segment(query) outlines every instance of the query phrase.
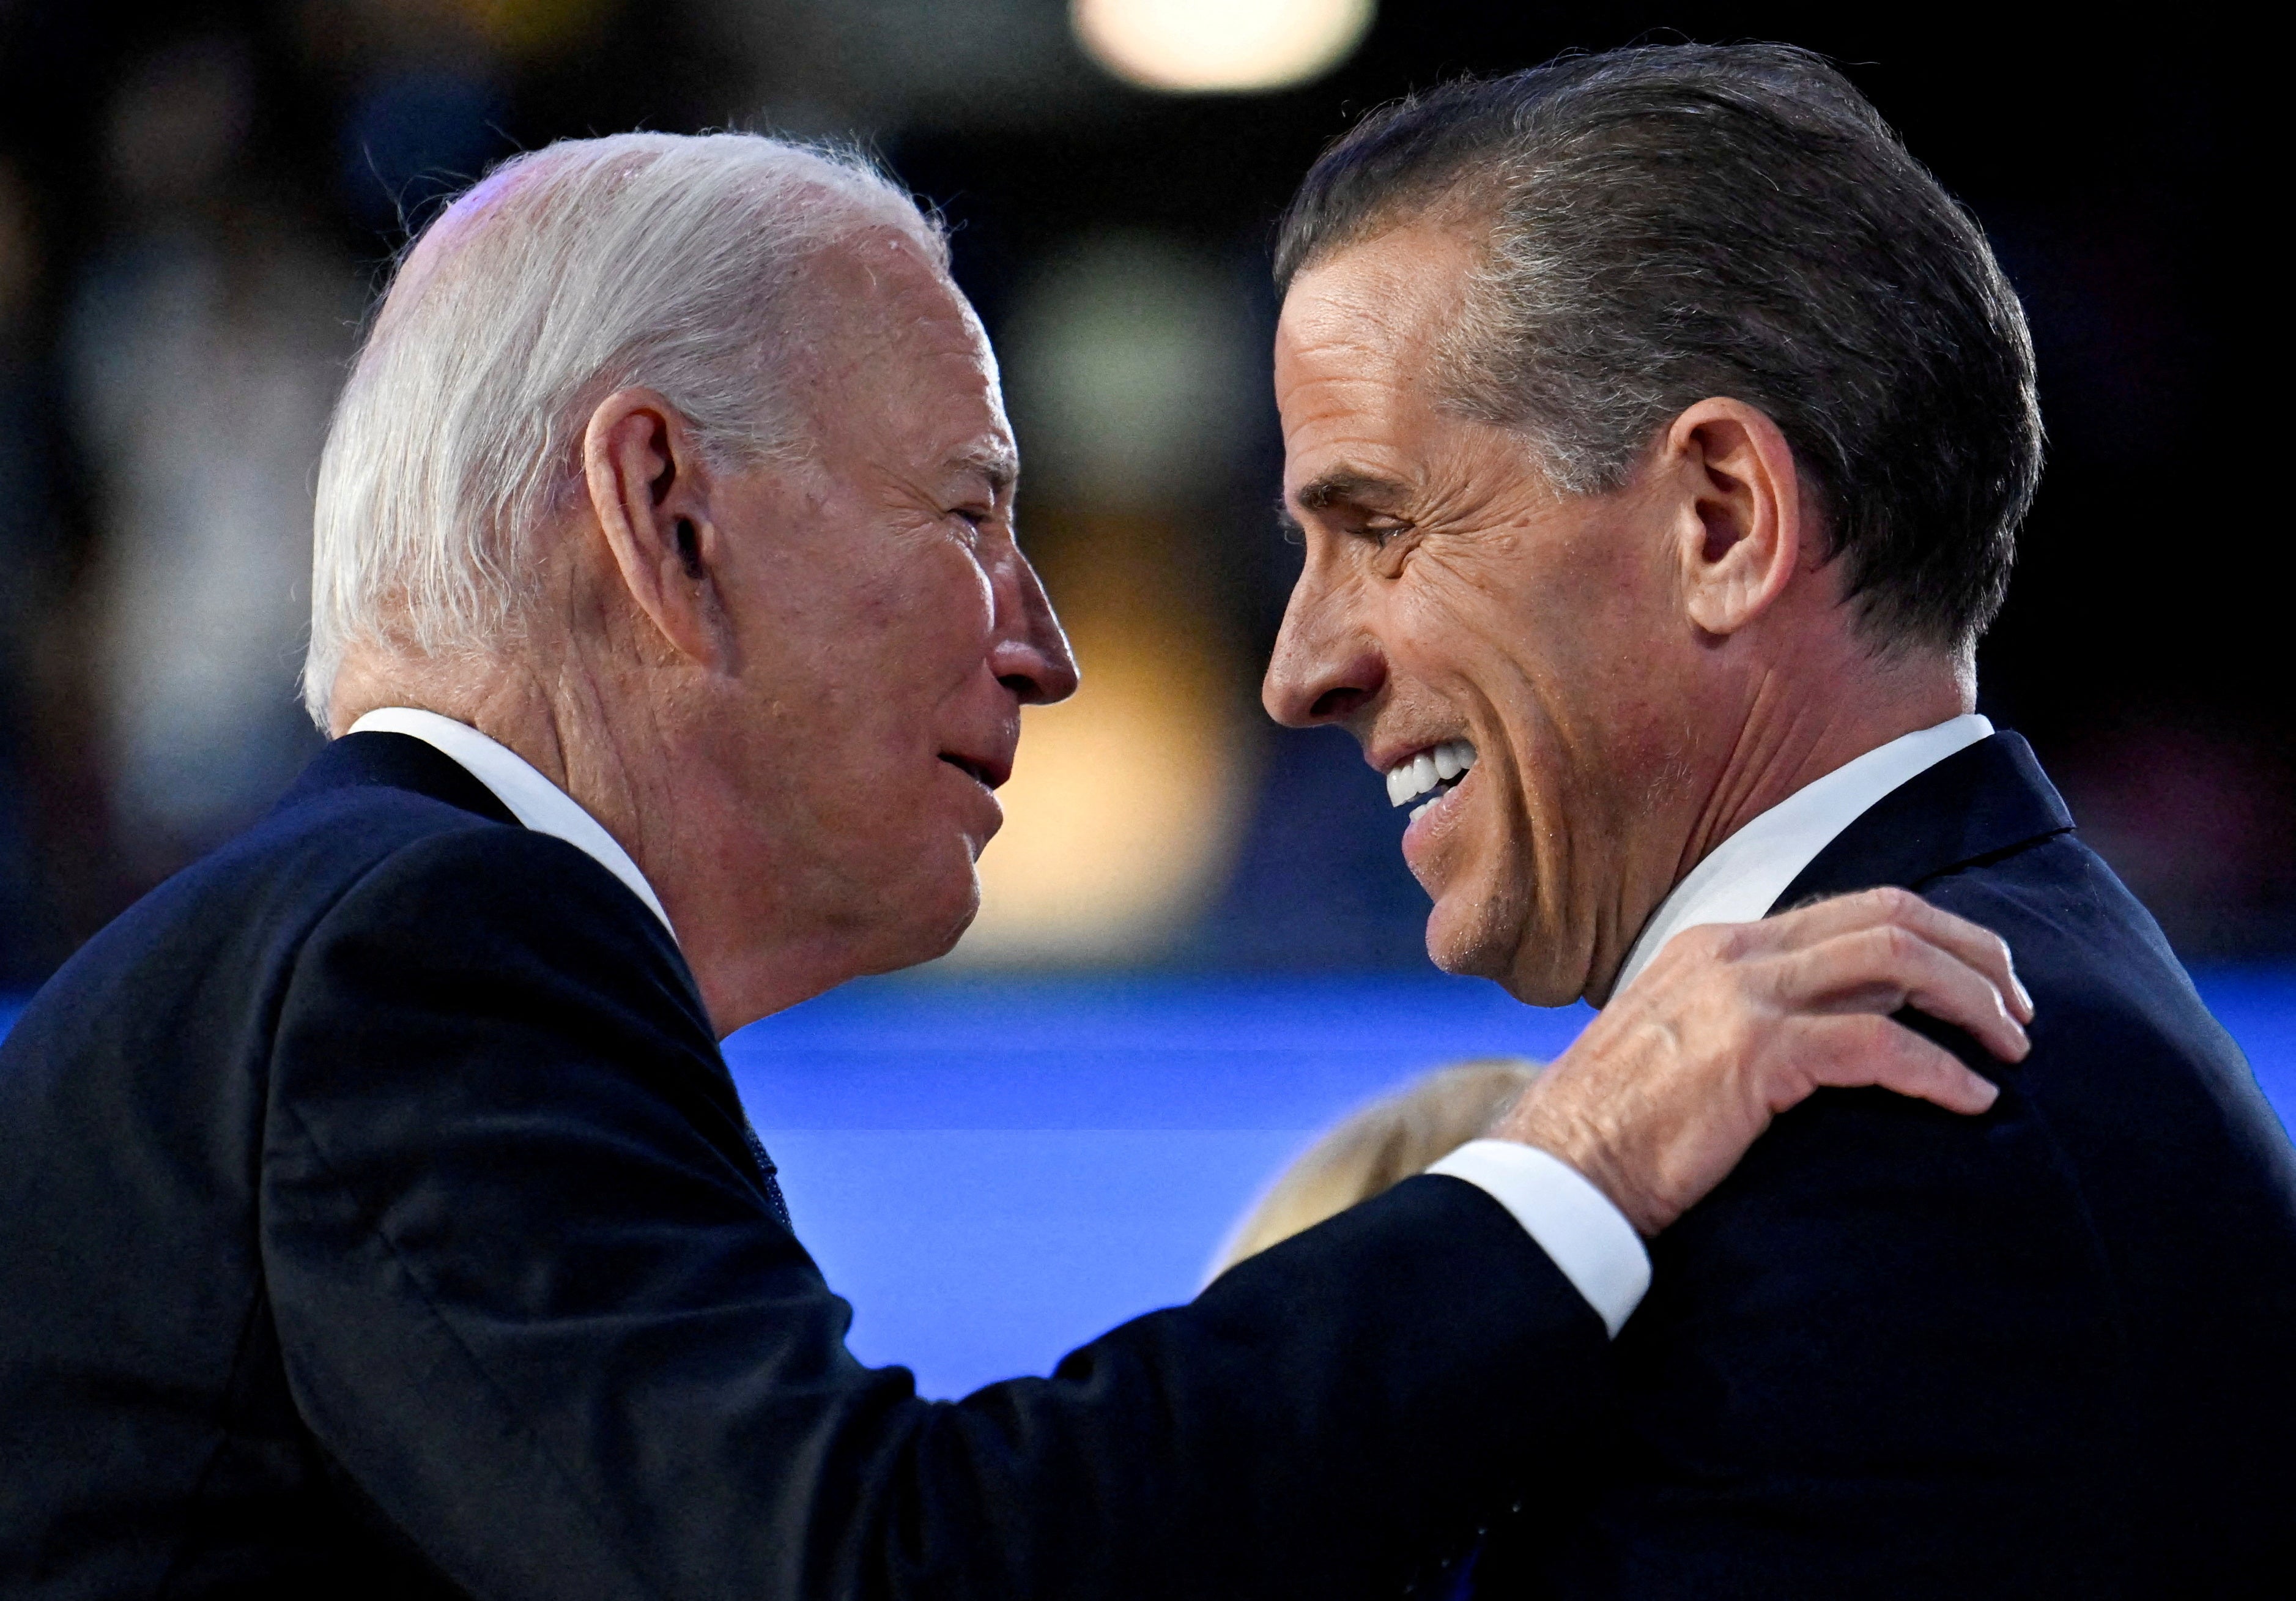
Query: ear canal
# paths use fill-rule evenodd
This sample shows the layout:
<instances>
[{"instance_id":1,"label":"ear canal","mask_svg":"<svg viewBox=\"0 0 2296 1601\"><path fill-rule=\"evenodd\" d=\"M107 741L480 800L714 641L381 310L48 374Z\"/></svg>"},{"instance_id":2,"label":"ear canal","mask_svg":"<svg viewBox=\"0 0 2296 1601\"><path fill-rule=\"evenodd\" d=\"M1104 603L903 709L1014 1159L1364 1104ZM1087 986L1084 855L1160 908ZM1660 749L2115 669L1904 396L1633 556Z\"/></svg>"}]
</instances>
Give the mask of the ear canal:
<instances>
[{"instance_id":1,"label":"ear canal","mask_svg":"<svg viewBox=\"0 0 2296 1601\"><path fill-rule=\"evenodd\" d=\"M689 519L678 518L675 524L674 534L678 555L686 576L691 579L699 581L704 575L696 528Z\"/></svg>"}]
</instances>

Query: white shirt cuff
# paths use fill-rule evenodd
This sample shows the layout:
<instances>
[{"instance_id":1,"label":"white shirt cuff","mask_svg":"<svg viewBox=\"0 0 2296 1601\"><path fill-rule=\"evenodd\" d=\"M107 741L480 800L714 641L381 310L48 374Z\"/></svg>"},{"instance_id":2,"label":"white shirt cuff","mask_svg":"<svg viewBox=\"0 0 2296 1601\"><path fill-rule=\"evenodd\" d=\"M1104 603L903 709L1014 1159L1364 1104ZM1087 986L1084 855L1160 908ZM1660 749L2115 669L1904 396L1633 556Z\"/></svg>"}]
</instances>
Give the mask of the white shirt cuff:
<instances>
[{"instance_id":1,"label":"white shirt cuff","mask_svg":"<svg viewBox=\"0 0 2296 1601\"><path fill-rule=\"evenodd\" d=\"M1614 1337L1649 1289L1652 1266L1641 1238L1624 1215L1595 1185L1565 1162L1544 1150L1509 1140L1480 1139L1467 1144L1429 1167L1427 1172L1456 1178L1479 1186L1506 1208L1601 1317Z\"/></svg>"}]
</instances>

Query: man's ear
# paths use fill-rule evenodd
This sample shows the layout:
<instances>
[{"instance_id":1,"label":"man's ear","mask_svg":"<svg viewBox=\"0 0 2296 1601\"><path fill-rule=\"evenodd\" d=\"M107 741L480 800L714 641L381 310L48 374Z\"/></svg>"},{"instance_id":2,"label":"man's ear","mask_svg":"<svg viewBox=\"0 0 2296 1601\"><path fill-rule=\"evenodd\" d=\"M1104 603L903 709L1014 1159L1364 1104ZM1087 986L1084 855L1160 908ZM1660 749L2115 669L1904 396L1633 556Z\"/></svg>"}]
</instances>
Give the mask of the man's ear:
<instances>
[{"instance_id":1,"label":"man's ear","mask_svg":"<svg viewBox=\"0 0 2296 1601\"><path fill-rule=\"evenodd\" d=\"M710 480L686 419L664 397L648 389L629 389L608 396L592 413L582 443L587 496L625 587L638 608L677 652L698 662L715 663L724 654L725 620L714 570L724 554L722 531L710 515Z\"/></svg>"},{"instance_id":2,"label":"man's ear","mask_svg":"<svg viewBox=\"0 0 2296 1601\"><path fill-rule=\"evenodd\" d=\"M1734 634L1765 612L1789 583L1804 555L1808 536L1792 447L1775 423L1759 409L1735 399L1718 398L1700 401L1676 417L1661 446L1660 459L1684 495L1680 556L1685 610L1693 624L1710 636Z\"/></svg>"}]
</instances>

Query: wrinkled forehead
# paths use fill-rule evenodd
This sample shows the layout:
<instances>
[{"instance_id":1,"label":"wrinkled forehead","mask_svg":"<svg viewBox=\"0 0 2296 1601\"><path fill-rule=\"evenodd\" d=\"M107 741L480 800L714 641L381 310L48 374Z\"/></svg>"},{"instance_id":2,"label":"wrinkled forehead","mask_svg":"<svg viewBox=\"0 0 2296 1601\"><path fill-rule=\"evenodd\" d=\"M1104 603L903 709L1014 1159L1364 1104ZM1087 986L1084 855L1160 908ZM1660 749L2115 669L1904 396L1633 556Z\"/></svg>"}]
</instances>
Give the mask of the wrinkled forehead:
<instances>
[{"instance_id":1,"label":"wrinkled forehead","mask_svg":"<svg viewBox=\"0 0 2296 1601\"><path fill-rule=\"evenodd\" d=\"M1399 229L1333 253L1295 276L1282 310L1275 355L1275 392L1284 435L1286 497L1303 513L1344 499L1386 505L1423 475L1430 449L1448 435L1447 354L1461 319L1465 281L1474 258L1468 242L1446 230Z\"/></svg>"},{"instance_id":2,"label":"wrinkled forehead","mask_svg":"<svg viewBox=\"0 0 2296 1601\"><path fill-rule=\"evenodd\" d=\"M959 290L916 241L897 229L871 226L824 249L809 265L804 291L811 332L793 356L821 424L834 428L841 417L868 423L904 420L912 431L954 438L999 439L1009 455L1009 434L995 356L980 320Z\"/></svg>"},{"instance_id":3,"label":"wrinkled forehead","mask_svg":"<svg viewBox=\"0 0 2296 1601\"><path fill-rule=\"evenodd\" d=\"M1278 332L1278 359L1295 377L1328 376L1376 377L1406 387L1425 382L1462 313L1477 250L1475 237L1458 226L1431 223L1400 226L1333 252L1296 276L1283 301Z\"/></svg>"},{"instance_id":4,"label":"wrinkled forehead","mask_svg":"<svg viewBox=\"0 0 2296 1601\"><path fill-rule=\"evenodd\" d=\"M906 231L882 226L862 226L822 246L806 264L800 291L814 318L824 359L851 363L888 358L952 357L995 370L986 335L972 308L931 256Z\"/></svg>"}]
</instances>

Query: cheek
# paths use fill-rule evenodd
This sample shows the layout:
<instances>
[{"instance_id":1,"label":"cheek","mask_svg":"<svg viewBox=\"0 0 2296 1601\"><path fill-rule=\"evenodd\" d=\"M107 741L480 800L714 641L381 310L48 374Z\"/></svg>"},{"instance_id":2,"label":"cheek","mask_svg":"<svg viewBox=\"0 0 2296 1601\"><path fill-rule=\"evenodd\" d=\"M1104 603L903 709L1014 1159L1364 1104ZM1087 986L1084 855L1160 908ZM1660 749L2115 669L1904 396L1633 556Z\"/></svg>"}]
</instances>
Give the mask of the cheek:
<instances>
[{"instance_id":1,"label":"cheek","mask_svg":"<svg viewBox=\"0 0 2296 1601\"><path fill-rule=\"evenodd\" d=\"M1417 700L1439 707L1445 721L1462 723L1478 747L1480 780L1453 835L1430 859L1446 876L1463 872L1478 881L1472 897L1486 916L1505 921L1527 874L1542 882L1548 874L1537 867L1561 841L1560 828L1589 762L1601 763L1581 692L1588 673L1579 661L1570 619L1552 615L1538 601L1481 583L1429 586L1396 607L1396 672L1400 704Z\"/></svg>"},{"instance_id":2,"label":"cheek","mask_svg":"<svg viewBox=\"0 0 2296 1601\"><path fill-rule=\"evenodd\" d=\"M1652 628L1646 590L1622 541L1600 530L1513 546L1449 563L1430 563L1426 579L1397 601L1399 632L1456 699L1477 703L1496 719L1509 743L1564 760L1595 759L1628 702L1644 694L1668 653Z\"/></svg>"},{"instance_id":3,"label":"cheek","mask_svg":"<svg viewBox=\"0 0 2296 1601\"><path fill-rule=\"evenodd\" d=\"M977 567L961 549L922 552L857 599L827 644L811 723L816 743L812 782L832 792L840 809L852 816L856 796L877 798L857 809L858 833L877 840L939 828L939 806L927 802L951 776L938 755L950 739L969 734L975 718L964 717L966 696L998 687L985 669L993 619L988 593Z\"/></svg>"},{"instance_id":4,"label":"cheek","mask_svg":"<svg viewBox=\"0 0 2296 1601\"><path fill-rule=\"evenodd\" d=\"M1399 687L1406 695L1432 694L1452 718L1464 719L1480 745L1497 737L1513 749L1526 733L1538 731L1541 744L1553 720L1552 686L1570 677L1548 658L1556 632L1536 608L1496 587L1455 581L1422 585L1414 593L1398 594L1392 608L1391 659Z\"/></svg>"},{"instance_id":5,"label":"cheek","mask_svg":"<svg viewBox=\"0 0 2296 1601\"><path fill-rule=\"evenodd\" d=\"M907 782L931 782L939 777L938 753L953 740L970 736L974 700L1000 690L986 669L993 616L970 561L936 563L939 571L917 573L921 581L908 587L876 646L877 669L872 682L856 686L873 704L865 715L877 720L889 760L924 765L907 774Z\"/></svg>"},{"instance_id":6,"label":"cheek","mask_svg":"<svg viewBox=\"0 0 2296 1601\"><path fill-rule=\"evenodd\" d=\"M984 663L993 620L992 596L980 568L960 549L945 545L941 549L920 552L855 586L842 616L828 629L824 645L838 665L841 690L853 698L889 711L939 699Z\"/></svg>"}]
</instances>

